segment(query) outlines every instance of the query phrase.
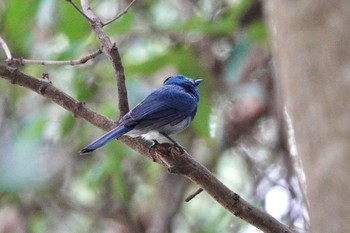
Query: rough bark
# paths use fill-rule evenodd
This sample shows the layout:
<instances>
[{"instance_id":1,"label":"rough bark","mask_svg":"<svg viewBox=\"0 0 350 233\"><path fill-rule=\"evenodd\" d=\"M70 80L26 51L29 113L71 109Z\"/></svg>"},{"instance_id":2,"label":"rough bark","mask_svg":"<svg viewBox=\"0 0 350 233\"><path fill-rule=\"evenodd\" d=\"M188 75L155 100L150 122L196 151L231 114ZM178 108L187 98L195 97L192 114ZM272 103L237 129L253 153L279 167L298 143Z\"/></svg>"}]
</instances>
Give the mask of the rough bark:
<instances>
[{"instance_id":1,"label":"rough bark","mask_svg":"<svg viewBox=\"0 0 350 233\"><path fill-rule=\"evenodd\" d=\"M297 153L302 162L306 176L307 197L309 201L312 232L348 232L350 215L350 185L349 181L350 173L350 29L350 0L337 0L333 1L323 0L296 1L282 0L268 0L265 4L265 11L268 21L273 46L274 64L276 71L276 79L281 111L285 108L290 118L294 131Z\"/></svg>"}]
</instances>

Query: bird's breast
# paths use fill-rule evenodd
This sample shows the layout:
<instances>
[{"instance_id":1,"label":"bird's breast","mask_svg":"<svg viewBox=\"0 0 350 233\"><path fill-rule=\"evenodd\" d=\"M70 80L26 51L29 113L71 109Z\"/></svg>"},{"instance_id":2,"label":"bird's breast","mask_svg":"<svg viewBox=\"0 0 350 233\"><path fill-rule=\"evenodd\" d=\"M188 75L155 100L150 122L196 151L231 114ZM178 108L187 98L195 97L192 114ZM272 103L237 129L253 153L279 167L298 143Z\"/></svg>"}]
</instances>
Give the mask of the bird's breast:
<instances>
[{"instance_id":1,"label":"bird's breast","mask_svg":"<svg viewBox=\"0 0 350 233\"><path fill-rule=\"evenodd\" d=\"M190 116L188 117L187 117L183 120L175 124L173 124L171 123L164 126L159 130L160 132L168 134L173 134L181 131L188 127L192 120Z\"/></svg>"}]
</instances>

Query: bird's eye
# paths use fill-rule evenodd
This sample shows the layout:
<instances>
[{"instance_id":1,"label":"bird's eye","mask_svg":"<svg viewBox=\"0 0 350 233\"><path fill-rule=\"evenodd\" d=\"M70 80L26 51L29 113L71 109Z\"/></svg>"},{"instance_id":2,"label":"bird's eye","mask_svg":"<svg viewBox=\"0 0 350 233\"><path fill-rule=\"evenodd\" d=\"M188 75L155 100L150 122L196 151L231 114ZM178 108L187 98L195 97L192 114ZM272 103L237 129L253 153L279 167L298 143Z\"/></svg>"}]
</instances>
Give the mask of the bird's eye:
<instances>
[{"instance_id":1,"label":"bird's eye","mask_svg":"<svg viewBox=\"0 0 350 233\"><path fill-rule=\"evenodd\" d=\"M167 82L171 77L172 76L169 77L166 79L165 80L163 83L163 84Z\"/></svg>"}]
</instances>

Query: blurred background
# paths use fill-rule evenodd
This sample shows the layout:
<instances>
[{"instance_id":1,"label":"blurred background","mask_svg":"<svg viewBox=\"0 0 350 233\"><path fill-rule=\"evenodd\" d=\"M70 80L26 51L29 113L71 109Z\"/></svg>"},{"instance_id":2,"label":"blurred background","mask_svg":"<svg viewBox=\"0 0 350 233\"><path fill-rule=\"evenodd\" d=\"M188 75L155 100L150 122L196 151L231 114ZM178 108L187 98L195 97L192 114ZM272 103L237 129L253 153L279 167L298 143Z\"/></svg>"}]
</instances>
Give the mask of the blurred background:
<instances>
[{"instance_id":1,"label":"blurred background","mask_svg":"<svg viewBox=\"0 0 350 233\"><path fill-rule=\"evenodd\" d=\"M206 166L228 187L256 206L265 210L280 221L301 232L308 232L308 213L299 180L303 178L303 173L293 168L297 161L288 150L288 142L283 132L284 126L275 108L274 76L271 67L270 44L260 1L248 0L203 0L193 1L150 0L136 2L125 16L105 27L106 32L119 48L124 66L130 107L134 106L171 75L178 74L206 80L200 86L201 99L197 116L189 128L175 137L195 158ZM101 135L103 131L80 119L75 118L65 110L33 92L0 79L0 233L11 232L114 232L137 233L227 232L252 233L260 231L229 213L204 192L200 194L188 203L183 200L198 188L185 178L170 174L162 167L144 158L121 143L116 141L91 154L82 156L77 153L87 143ZM1 0L0 5L0 34L7 43L14 57L21 57L29 59L60 60L78 59L98 49L99 41L84 18L66 1L44 0ZM117 102L116 82L111 63L101 55L83 65L73 66L55 66L25 65L20 69L31 76L40 77L46 72L54 85L98 112L115 120L119 117ZM112 18L126 7L131 1L102 0L90 2L93 11L106 21ZM4 65L6 58L4 52L0 51L0 62Z\"/></svg>"}]
</instances>

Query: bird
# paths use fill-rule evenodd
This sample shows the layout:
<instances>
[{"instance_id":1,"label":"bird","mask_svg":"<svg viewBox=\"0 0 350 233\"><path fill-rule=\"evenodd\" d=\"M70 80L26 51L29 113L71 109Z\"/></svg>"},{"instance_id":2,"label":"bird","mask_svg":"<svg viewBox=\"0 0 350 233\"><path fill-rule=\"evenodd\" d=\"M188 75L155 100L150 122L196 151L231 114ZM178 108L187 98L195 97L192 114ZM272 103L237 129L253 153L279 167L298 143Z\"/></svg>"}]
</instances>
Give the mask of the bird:
<instances>
[{"instance_id":1,"label":"bird","mask_svg":"<svg viewBox=\"0 0 350 233\"><path fill-rule=\"evenodd\" d=\"M148 134L152 137L158 137L161 135L170 140L176 147L182 148L169 135L177 133L187 128L190 124L196 115L200 96L198 86L204 79L198 79L194 80L183 75L175 75L167 78L163 83L163 85L156 89L147 96L137 105L120 119L118 126L90 143L82 149L81 148L80 154L91 152L103 146L112 140L120 137L126 135L133 137L144 136L146 139ZM153 139L154 144L150 147L159 142Z\"/></svg>"}]
</instances>

